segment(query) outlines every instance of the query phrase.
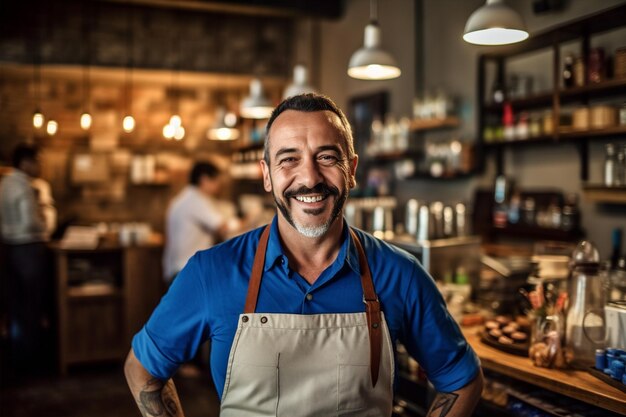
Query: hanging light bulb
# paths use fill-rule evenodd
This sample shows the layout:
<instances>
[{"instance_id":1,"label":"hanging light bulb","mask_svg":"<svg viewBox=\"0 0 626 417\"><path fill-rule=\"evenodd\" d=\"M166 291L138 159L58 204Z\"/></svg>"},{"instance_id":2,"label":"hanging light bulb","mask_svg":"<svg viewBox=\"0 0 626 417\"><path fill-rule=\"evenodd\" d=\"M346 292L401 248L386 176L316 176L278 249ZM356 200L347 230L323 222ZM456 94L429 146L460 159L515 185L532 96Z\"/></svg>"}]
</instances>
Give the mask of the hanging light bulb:
<instances>
[{"instance_id":1,"label":"hanging light bulb","mask_svg":"<svg viewBox=\"0 0 626 417\"><path fill-rule=\"evenodd\" d=\"M170 140L174 138L174 133L175 135L176 128L170 124L166 124L163 129L163 135L165 139Z\"/></svg>"},{"instance_id":2,"label":"hanging light bulb","mask_svg":"<svg viewBox=\"0 0 626 417\"><path fill-rule=\"evenodd\" d=\"M58 129L58 123L54 120L49 120L46 126L46 131L48 135L53 136L57 133Z\"/></svg>"},{"instance_id":3,"label":"hanging light bulb","mask_svg":"<svg viewBox=\"0 0 626 417\"><path fill-rule=\"evenodd\" d=\"M182 140L184 138L185 134L185 130L183 126L181 125L174 127L174 139L178 141Z\"/></svg>"},{"instance_id":4,"label":"hanging light bulb","mask_svg":"<svg viewBox=\"0 0 626 417\"><path fill-rule=\"evenodd\" d=\"M227 113L223 107L217 108L215 122L212 128L207 131L207 138L213 140L234 140L239 138L239 130L234 128L237 120L236 116L232 113Z\"/></svg>"},{"instance_id":5,"label":"hanging light bulb","mask_svg":"<svg viewBox=\"0 0 626 417\"><path fill-rule=\"evenodd\" d=\"M487 0L485 5L474 11L467 20L464 32L463 38L466 42L479 45L501 45L515 43L522 41L528 38L529 36L522 18L515 10L505 4L503 0Z\"/></svg>"},{"instance_id":6,"label":"hanging light bulb","mask_svg":"<svg viewBox=\"0 0 626 417\"><path fill-rule=\"evenodd\" d=\"M283 99L287 99L287 98L302 94L311 93L315 92L314 88L308 84L308 77L306 65L298 64L294 66L293 75L293 82L285 90L283 95Z\"/></svg>"},{"instance_id":7,"label":"hanging light bulb","mask_svg":"<svg viewBox=\"0 0 626 417\"><path fill-rule=\"evenodd\" d=\"M381 31L377 21L377 4L375 0L371 0L370 5L370 23L365 27L364 36L364 46L356 51L349 60L348 75L353 78L365 80L385 80L397 78L401 75L401 71L397 65L395 59L386 51L381 48Z\"/></svg>"},{"instance_id":8,"label":"hanging light bulb","mask_svg":"<svg viewBox=\"0 0 626 417\"><path fill-rule=\"evenodd\" d=\"M175 127L181 126L182 124L182 120L180 116L176 114L175 114L170 117L169 124Z\"/></svg>"},{"instance_id":9,"label":"hanging light bulb","mask_svg":"<svg viewBox=\"0 0 626 417\"><path fill-rule=\"evenodd\" d=\"M129 133L130 133L134 130L135 126L135 120L132 115L128 115L123 118L122 128L123 127L124 132Z\"/></svg>"},{"instance_id":10,"label":"hanging light bulb","mask_svg":"<svg viewBox=\"0 0 626 417\"><path fill-rule=\"evenodd\" d=\"M42 113L38 109L34 111L33 118L33 125L36 129L40 129L43 126L44 122L44 117Z\"/></svg>"},{"instance_id":11,"label":"hanging light bulb","mask_svg":"<svg viewBox=\"0 0 626 417\"><path fill-rule=\"evenodd\" d=\"M85 112L81 114L80 119L80 125L83 130L89 130L92 124L92 116L87 112Z\"/></svg>"},{"instance_id":12,"label":"hanging light bulb","mask_svg":"<svg viewBox=\"0 0 626 417\"><path fill-rule=\"evenodd\" d=\"M264 94L261 79L255 78L250 82L250 95L243 100L240 109L241 117L255 119L266 119L270 117L274 107L269 100Z\"/></svg>"}]
</instances>

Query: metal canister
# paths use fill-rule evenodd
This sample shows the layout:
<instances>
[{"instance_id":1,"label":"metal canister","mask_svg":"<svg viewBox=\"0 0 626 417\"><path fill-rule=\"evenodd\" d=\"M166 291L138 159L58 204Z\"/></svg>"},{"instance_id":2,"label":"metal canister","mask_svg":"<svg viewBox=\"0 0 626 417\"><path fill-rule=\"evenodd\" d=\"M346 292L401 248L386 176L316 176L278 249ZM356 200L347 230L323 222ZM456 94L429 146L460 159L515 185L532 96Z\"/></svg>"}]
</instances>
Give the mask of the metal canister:
<instances>
[{"instance_id":1,"label":"metal canister","mask_svg":"<svg viewBox=\"0 0 626 417\"><path fill-rule=\"evenodd\" d=\"M406 203L405 218L405 229L408 234L412 236L417 237L419 218L418 219L419 204L416 199L411 199Z\"/></svg>"}]
</instances>

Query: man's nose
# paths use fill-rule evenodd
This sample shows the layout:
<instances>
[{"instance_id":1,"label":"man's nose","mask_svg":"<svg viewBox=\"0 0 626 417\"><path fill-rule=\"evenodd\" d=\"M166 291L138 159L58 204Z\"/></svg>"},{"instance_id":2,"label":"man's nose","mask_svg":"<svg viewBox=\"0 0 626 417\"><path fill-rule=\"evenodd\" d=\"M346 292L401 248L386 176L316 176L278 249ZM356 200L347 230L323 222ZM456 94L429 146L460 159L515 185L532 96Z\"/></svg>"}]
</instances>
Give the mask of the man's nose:
<instances>
[{"instance_id":1,"label":"man's nose","mask_svg":"<svg viewBox=\"0 0 626 417\"><path fill-rule=\"evenodd\" d=\"M308 188L312 188L321 182L322 182L323 178L320 168L315 158L304 158L299 175L299 182Z\"/></svg>"}]
</instances>

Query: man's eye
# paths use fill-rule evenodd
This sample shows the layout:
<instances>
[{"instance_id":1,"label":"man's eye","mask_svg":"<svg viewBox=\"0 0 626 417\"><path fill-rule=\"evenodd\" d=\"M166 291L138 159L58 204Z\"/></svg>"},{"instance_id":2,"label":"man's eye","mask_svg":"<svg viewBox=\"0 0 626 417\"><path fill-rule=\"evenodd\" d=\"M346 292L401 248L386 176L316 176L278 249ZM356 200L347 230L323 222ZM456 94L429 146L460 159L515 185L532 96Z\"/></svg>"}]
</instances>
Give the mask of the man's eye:
<instances>
[{"instance_id":1,"label":"man's eye","mask_svg":"<svg viewBox=\"0 0 626 417\"><path fill-rule=\"evenodd\" d=\"M281 165L286 164L290 164L296 162L296 158L294 157L288 157L280 160L279 163Z\"/></svg>"},{"instance_id":2,"label":"man's eye","mask_svg":"<svg viewBox=\"0 0 626 417\"><path fill-rule=\"evenodd\" d=\"M325 154L327 155L320 155L318 158L318 159L321 163L326 164L328 165L337 163L339 160L339 158L333 155L329 155Z\"/></svg>"}]
</instances>

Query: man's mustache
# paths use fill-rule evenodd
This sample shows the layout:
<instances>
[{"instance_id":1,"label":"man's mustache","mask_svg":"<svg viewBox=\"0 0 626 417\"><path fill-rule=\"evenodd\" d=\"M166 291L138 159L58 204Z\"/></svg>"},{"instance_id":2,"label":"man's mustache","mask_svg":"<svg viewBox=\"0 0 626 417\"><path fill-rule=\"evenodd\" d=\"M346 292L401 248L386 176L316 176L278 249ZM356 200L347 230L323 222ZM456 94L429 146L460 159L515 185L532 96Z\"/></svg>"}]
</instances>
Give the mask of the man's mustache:
<instances>
[{"instance_id":1,"label":"man's mustache","mask_svg":"<svg viewBox=\"0 0 626 417\"><path fill-rule=\"evenodd\" d=\"M294 190L289 190L285 191L283 195L287 199L300 195L317 194L321 194L325 196L331 195L338 196L339 192L338 188L329 186L322 183L320 183L315 186L311 188L304 186Z\"/></svg>"}]
</instances>

